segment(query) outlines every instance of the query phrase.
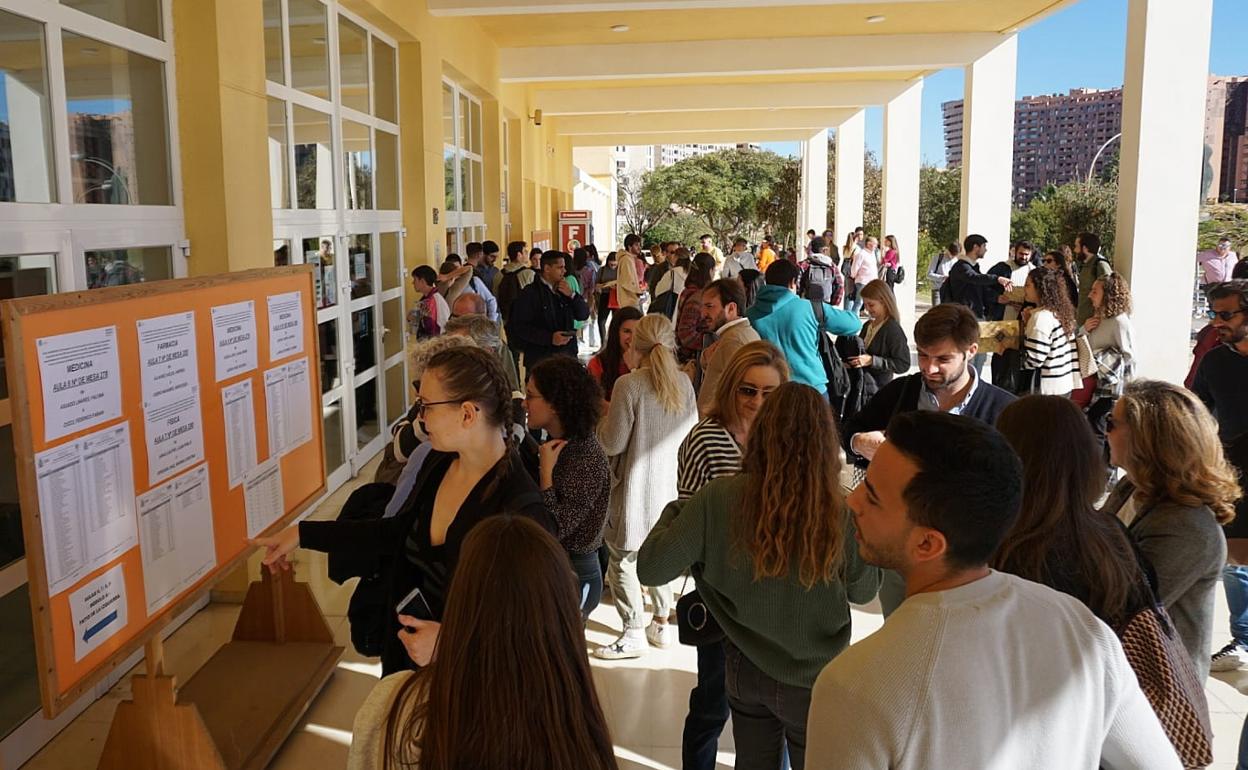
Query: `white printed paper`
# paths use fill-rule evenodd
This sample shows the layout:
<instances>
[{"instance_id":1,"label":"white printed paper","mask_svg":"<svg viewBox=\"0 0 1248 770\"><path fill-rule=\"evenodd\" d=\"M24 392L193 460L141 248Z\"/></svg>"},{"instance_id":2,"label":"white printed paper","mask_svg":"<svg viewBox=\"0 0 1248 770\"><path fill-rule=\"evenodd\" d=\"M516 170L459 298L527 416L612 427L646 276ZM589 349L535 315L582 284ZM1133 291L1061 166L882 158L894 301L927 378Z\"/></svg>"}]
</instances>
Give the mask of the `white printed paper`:
<instances>
[{"instance_id":1,"label":"white printed paper","mask_svg":"<svg viewBox=\"0 0 1248 770\"><path fill-rule=\"evenodd\" d=\"M69 595L69 600L74 637L75 662L79 661L127 626L127 598L122 564L118 564Z\"/></svg>"},{"instance_id":2,"label":"white printed paper","mask_svg":"<svg viewBox=\"0 0 1248 770\"><path fill-rule=\"evenodd\" d=\"M165 478L202 461L204 457L204 446L201 411L197 387L183 399L150 408L145 408L145 430L150 484L155 484Z\"/></svg>"},{"instance_id":3,"label":"white printed paper","mask_svg":"<svg viewBox=\"0 0 1248 770\"><path fill-rule=\"evenodd\" d=\"M41 381L45 424L45 441L50 442L62 437L109 421L121 416L121 388L116 326L100 328L40 338L36 342Z\"/></svg>"},{"instance_id":4,"label":"white printed paper","mask_svg":"<svg viewBox=\"0 0 1248 770\"><path fill-rule=\"evenodd\" d=\"M214 336L215 380L218 382L257 368L257 351L255 305L253 299L237 303L213 307L211 311Z\"/></svg>"},{"instance_id":5,"label":"white printed paper","mask_svg":"<svg viewBox=\"0 0 1248 770\"><path fill-rule=\"evenodd\" d=\"M282 456L300 446L312 438L311 402L308 359L305 358L265 371L265 391L270 457Z\"/></svg>"},{"instance_id":6,"label":"white printed paper","mask_svg":"<svg viewBox=\"0 0 1248 770\"><path fill-rule=\"evenodd\" d=\"M151 490L137 499L146 606L148 617L152 616L216 566L215 543L207 465L201 465L193 470Z\"/></svg>"},{"instance_id":7,"label":"white printed paper","mask_svg":"<svg viewBox=\"0 0 1248 770\"><path fill-rule=\"evenodd\" d=\"M256 467L243 481L248 537L254 538L283 516L284 510L281 469L277 458L273 457Z\"/></svg>"},{"instance_id":8,"label":"white printed paper","mask_svg":"<svg viewBox=\"0 0 1248 770\"><path fill-rule=\"evenodd\" d=\"M50 596L64 591L80 579L135 545L137 541L131 447L128 423L123 423L35 455L35 466Z\"/></svg>"},{"instance_id":9,"label":"white printed paper","mask_svg":"<svg viewBox=\"0 0 1248 770\"><path fill-rule=\"evenodd\" d=\"M141 367L142 397L145 410L161 405L184 400L193 393L198 393L199 385L196 339L193 312L186 312L137 321Z\"/></svg>"},{"instance_id":10,"label":"white printed paper","mask_svg":"<svg viewBox=\"0 0 1248 770\"><path fill-rule=\"evenodd\" d=\"M275 361L304 352L304 339L302 297L300 292L285 293L267 296L268 312L270 362Z\"/></svg>"},{"instance_id":11,"label":"white printed paper","mask_svg":"<svg viewBox=\"0 0 1248 770\"><path fill-rule=\"evenodd\" d=\"M252 391L252 381L248 379L221 390L222 395L226 444L228 484L231 489L242 483L244 478L257 464L257 454L255 432L255 421Z\"/></svg>"}]
</instances>

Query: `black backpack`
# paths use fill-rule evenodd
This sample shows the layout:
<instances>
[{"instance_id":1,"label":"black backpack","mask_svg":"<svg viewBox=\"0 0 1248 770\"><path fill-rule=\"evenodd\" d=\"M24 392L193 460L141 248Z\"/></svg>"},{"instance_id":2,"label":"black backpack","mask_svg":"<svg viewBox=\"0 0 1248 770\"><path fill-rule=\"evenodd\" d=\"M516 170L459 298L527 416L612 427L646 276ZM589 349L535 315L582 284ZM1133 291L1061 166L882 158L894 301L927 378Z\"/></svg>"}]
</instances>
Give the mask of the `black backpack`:
<instances>
[{"instance_id":1,"label":"black backpack","mask_svg":"<svg viewBox=\"0 0 1248 770\"><path fill-rule=\"evenodd\" d=\"M836 300L842 285L842 279L839 268L811 260L807 265L802 277L801 296L809 300L818 300L832 304L841 304Z\"/></svg>"},{"instance_id":2,"label":"black backpack","mask_svg":"<svg viewBox=\"0 0 1248 770\"><path fill-rule=\"evenodd\" d=\"M818 328L818 349L828 382L827 388L829 395L832 399L843 398L849 391L851 384L850 376L843 362L837 353L833 342L824 329L825 318L823 306L823 301L809 300L814 312Z\"/></svg>"},{"instance_id":3,"label":"black backpack","mask_svg":"<svg viewBox=\"0 0 1248 770\"><path fill-rule=\"evenodd\" d=\"M669 290L657 296L651 301L647 310L647 314L660 314L664 315L670 319L674 317L677 307L679 296L675 291Z\"/></svg>"},{"instance_id":4,"label":"black backpack","mask_svg":"<svg viewBox=\"0 0 1248 770\"><path fill-rule=\"evenodd\" d=\"M519 270L504 273L499 285L496 298L498 309L504 321L509 320L510 308L522 289L520 282L520 274L525 271L533 272L532 267L524 267Z\"/></svg>"},{"instance_id":5,"label":"black backpack","mask_svg":"<svg viewBox=\"0 0 1248 770\"><path fill-rule=\"evenodd\" d=\"M737 277L744 287L746 300L744 309L747 309L753 305L759 291L765 284L765 278L763 273L755 269L744 269L739 273Z\"/></svg>"}]
</instances>

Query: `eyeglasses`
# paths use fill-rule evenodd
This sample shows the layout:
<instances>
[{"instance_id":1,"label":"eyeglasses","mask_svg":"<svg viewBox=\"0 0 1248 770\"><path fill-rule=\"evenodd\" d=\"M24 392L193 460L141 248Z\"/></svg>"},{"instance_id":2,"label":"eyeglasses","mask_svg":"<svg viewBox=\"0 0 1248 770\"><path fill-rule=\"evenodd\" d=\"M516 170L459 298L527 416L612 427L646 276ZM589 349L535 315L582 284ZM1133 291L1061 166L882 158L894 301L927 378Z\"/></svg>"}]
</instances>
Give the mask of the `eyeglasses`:
<instances>
[{"instance_id":1,"label":"eyeglasses","mask_svg":"<svg viewBox=\"0 0 1248 770\"><path fill-rule=\"evenodd\" d=\"M1248 308L1240 308L1239 310L1233 311L1215 311L1211 309L1207 311L1207 317L1211 320L1219 319L1223 321L1229 321L1236 316L1245 313L1248 309Z\"/></svg>"},{"instance_id":2,"label":"eyeglasses","mask_svg":"<svg viewBox=\"0 0 1248 770\"><path fill-rule=\"evenodd\" d=\"M455 404L463 403L463 401L458 399L450 400L429 402L425 401L418 396L413 405L414 411L419 419L424 419L427 408L438 405Z\"/></svg>"},{"instance_id":3,"label":"eyeglasses","mask_svg":"<svg viewBox=\"0 0 1248 770\"><path fill-rule=\"evenodd\" d=\"M1107 434L1111 433L1115 431L1117 426L1112 414L1106 416L1105 425L1105 433Z\"/></svg>"},{"instance_id":4,"label":"eyeglasses","mask_svg":"<svg viewBox=\"0 0 1248 770\"><path fill-rule=\"evenodd\" d=\"M1050 258L1042 258L1042 264L1047 265L1057 265L1057 260Z\"/></svg>"},{"instance_id":5,"label":"eyeglasses","mask_svg":"<svg viewBox=\"0 0 1248 770\"><path fill-rule=\"evenodd\" d=\"M772 389L762 389L746 384L738 385L737 393L743 397L751 399L761 395L765 398L775 391Z\"/></svg>"}]
</instances>

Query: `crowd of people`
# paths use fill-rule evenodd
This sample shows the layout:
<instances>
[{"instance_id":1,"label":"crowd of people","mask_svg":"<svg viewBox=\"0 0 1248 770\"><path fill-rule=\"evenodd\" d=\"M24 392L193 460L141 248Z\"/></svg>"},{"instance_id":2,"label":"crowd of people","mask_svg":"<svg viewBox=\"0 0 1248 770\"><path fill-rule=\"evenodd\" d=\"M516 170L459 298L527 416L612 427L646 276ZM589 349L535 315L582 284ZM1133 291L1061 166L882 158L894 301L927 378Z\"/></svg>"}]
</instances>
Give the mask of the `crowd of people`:
<instances>
[{"instance_id":1,"label":"crowd of people","mask_svg":"<svg viewBox=\"0 0 1248 770\"><path fill-rule=\"evenodd\" d=\"M591 245L567 254L508 243L501 268L497 243L469 244L465 259L412 270L415 404L397 425L374 484L356 491L336 521L307 521L259 543L269 569L288 569L296 548L320 550L360 579L350 615L353 639L369 639L385 675L356 716L351 768L615 768L611 737L588 661L635 658L679 642L697 647L697 674L682 735L683 768L710 770L730 716L739 768L1181 768L1212 762L1205 676L1248 662L1248 522L1240 479L1248 463L1248 284L1242 266L1227 265L1208 286L1210 333L1186 387L1136 378L1130 288L1089 232L1067 249L1012 243L1007 259L982 272L988 241L974 234L931 260L932 306L913 326L916 367L893 289L906 278L895 237L876 238L858 229L839 248L831 233L808 232L804 255L737 237L725 255L707 234L694 247L658 242L645 254L638 234L602 259ZM608 593L621 621L618 639L590 649L583 625ZM877 599L886 618L881 630L851 646L851 608ZM982 321L1017 322L1018 344L987 357L980 350ZM1227 592L1232 641L1214 653L1217 584ZM580 354L596 330L597 353ZM1240 764L1248 767L1248 724Z\"/></svg>"}]
</instances>

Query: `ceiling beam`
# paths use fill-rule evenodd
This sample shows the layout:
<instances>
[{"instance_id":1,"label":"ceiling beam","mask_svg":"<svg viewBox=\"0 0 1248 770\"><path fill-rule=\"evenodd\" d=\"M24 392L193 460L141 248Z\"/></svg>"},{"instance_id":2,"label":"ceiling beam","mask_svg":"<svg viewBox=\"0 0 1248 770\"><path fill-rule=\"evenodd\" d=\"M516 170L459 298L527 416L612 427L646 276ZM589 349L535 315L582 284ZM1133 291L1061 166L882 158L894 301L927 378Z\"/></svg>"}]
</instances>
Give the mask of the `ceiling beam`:
<instances>
[{"instance_id":1,"label":"ceiling beam","mask_svg":"<svg viewBox=\"0 0 1248 770\"><path fill-rule=\"evenodd\" d=\"M803 141L818 133L809 129L787 130L732 130L724 131L710 130L698 132L657 132L649 134L594 134L574 135L566 137L574 147L700 143L723 144Z\"/></svg>"},{"instance_id":2,"label":"ceiling beam","mask_svg":"<svg viewBox=\"0 0 1248 770\"><path fill-rule=\"evenodd\" d=\"M868 80L864 81L832 81L824 83L769 83L717 85L690 85L614 88L586 88L534 91L532 104L546 115L557 116L659 112L692 112L731 109L778 109L852 107L885 104L910 87L911 81Z\"/></svg>"},{"instance_id":3,"label":"ceiling beam","mask_svg":"<svg viewBox=\"0 0 1248 770\"><path fill-rule=\"evenodd\" d=\"M426 0L428 12L434 16L488 16L603 12L625 12L676 10L711 10L741 8L859 4L862 0ZM893 0L893 2L935 2L940 0Z\"/></svg>"},{"instance_id":4,"label":"ceiling beam","mask_svg":"<svg viewBox=\"0 0 1248 770\"><path fill-rule=\"evenodd\" d=\"M712 130L722 131L761 130L820 129L838 125L853 116L857 109L802 109L798 110L730 110L702 113L656 113L640 115L607 115L569 116L556 119L553 125L557 133L563 135L608 134L646 134L658 132L691 133Z\"/></svg>"},{"instance_id":5,"label":"ceiling beam","mask_svg":"<svg viewBox=\"0 0 1248 770\"><path fill-rule=\"evenodd\" d=\"M500 50L500 79L504 82L582 81L709 76L806 74L861 72L867 80L870 72L940 69L968 64L999 45L1005 37L995 33L973 33L785 38L757 40L717 40L676 43L648 43L505 48ZM766 51L766 55L749 54Z\"/></svg>"}]
</instances>

